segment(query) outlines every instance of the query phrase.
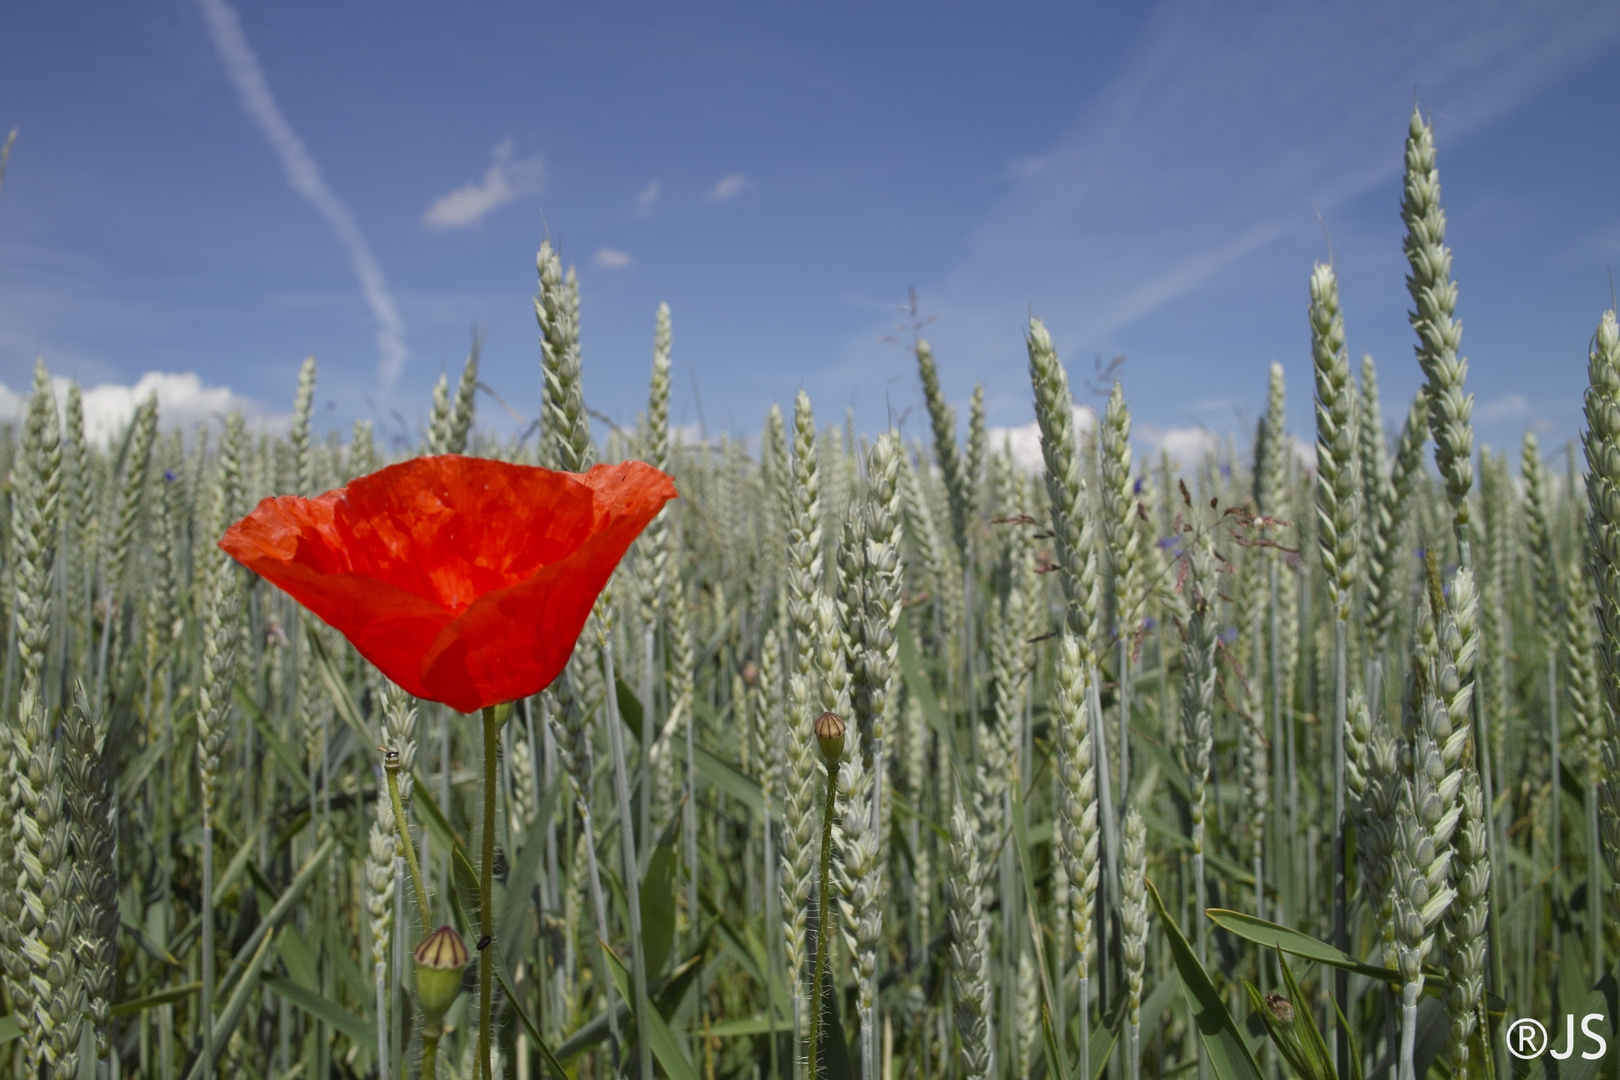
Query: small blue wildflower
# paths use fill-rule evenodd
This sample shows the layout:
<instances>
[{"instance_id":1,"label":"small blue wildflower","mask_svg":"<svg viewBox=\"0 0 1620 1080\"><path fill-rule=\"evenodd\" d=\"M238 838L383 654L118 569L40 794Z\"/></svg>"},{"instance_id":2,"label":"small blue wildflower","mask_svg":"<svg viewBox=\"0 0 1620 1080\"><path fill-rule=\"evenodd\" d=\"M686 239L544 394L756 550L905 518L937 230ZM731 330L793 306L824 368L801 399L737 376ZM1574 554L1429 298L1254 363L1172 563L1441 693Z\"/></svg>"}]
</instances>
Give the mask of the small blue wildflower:
<instances>
[{"instance_id":1,"label":"small blue wildflower","mask_svg":"<svg viewBox=\"0 0 1620 1080\"><path fill-rule=\"evenodd\" d=\"M171 470L165 470L163 476L164 482L174 482L177 478L175 473Z\"/></svg>"},{"instance_id":2,"label":"small blue wildflower","mask_svg":"<svg viewBox=\"0 0 1620 1080\"><path fill-rule=\"evenodd\" d=\"M1142 623L1144 629L1150 631L1156 628L1157 624L1157 620L1151 616L1145 616Z\"/></svg>"},{"instance_id":3,"label":"small blue wildflower","mask_svg":"<svg viewBox=\"0 0 1620 1080\"><path fill-rule=\"evenodd\" d=\"M1234 626L1230 626L1222 630L1219 636L1222 642L1228 644L1235 642L1238 636L1238 629Z\"/></svg>"},{"instance_id":4,"label":"small blue wildflower","mask_svg":"<svg viewBox=\"0 0 1620 1080\"><path fill-rule=\"evenodd\" d=\"M1137 477L1133 483L1133 494L1140 495L1143 489L1144 481L1142 477Z\"/></svg>"}]
</instances>

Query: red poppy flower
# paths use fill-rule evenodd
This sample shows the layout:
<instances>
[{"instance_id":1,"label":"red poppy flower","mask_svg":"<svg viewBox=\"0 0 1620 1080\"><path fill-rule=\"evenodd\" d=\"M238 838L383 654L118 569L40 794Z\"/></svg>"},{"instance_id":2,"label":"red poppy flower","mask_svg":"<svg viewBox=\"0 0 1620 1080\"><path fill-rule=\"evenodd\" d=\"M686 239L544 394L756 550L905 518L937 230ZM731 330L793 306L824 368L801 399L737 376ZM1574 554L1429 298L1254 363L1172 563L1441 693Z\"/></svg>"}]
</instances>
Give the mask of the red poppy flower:
<instances>
[{"instance_id":1,"label":"red poppy flower","mask_svg":"<svg viewBox=\"0 0 1620 1080\"><path fill-rule=\"evenodd\" d=\"M671 478L641 461L597 466L581 475L461 456L422 457L383 469L317 498L270 497L229 529L219 545L229 556L279 587L340 632L390 679L416 697L442 702L463 713L533 694L549 685L564 669L595 600L635 538L676 492Z\"/></svg>"}]
</instances>

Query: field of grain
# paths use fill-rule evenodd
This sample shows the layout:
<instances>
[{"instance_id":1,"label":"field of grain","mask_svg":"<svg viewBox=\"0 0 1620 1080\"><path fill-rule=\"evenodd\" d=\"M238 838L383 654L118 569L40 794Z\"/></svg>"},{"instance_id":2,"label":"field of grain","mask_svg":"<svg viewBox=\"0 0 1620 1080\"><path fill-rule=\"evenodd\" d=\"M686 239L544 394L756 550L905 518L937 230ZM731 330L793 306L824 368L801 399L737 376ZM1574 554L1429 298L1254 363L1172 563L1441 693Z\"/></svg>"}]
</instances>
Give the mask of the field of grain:
<instances>
[{"instance_id":1,"label":"field of grain","mask_svg":"<svg viewBox=\"0 0 1620 1080\"><path fill-rule=\"evenodd\" d=\"M1517 459L1475 450L1432 136L1413 115L1403 205L1416 352L1426 383L1397 432L1383 431L1374 363L1351 365L1331 266L1309 276L1316 426L1313 460L1288 431L1280 365L1253 438L1187 469L1133 456L1128 405L1118 384L1094 430L1081 430L1058 349L1038 319L1026 335L1045 469L1031 473L988 440L981 393L960 431L926 340L914 342L930 437L862 436L798 400L766 417L759 449L671 442L669 311L657 312L649 402L637 425L594 443L579 349L577 280L547 244L537 260L545 408L535 429L503 442L475 427L476 354L456 387L441 381L421 446L385 455L365 422L346 441L311 437L316 365L305 363L287 436L251 435L240 415L197 433L162 432L154 400L105 451L88 443L76 387L59 403L42 364L25 421L0 435L5 652L0 797L0 1067L16 1078L418 1077L427 1044L439 1076L921 1080L1508 1077L1549 1064L1509 1055L1505 1029L1520 1016L1577 1032L1561 1076L1595 1077L1616 1062L1614 883L1620 866L1620 334L1610 311L1592 336L1583 443L1548 460L1529 434ZM215 546L228 527L271 494L314 495L414 455L465 454L572 472L634 458L672 474L681 495L641 534L602 594L563 675L541 693L472 716L405 694L329 627ZM424 1010L414 952L448 1004Z\"/></svg>"}]
</instances>

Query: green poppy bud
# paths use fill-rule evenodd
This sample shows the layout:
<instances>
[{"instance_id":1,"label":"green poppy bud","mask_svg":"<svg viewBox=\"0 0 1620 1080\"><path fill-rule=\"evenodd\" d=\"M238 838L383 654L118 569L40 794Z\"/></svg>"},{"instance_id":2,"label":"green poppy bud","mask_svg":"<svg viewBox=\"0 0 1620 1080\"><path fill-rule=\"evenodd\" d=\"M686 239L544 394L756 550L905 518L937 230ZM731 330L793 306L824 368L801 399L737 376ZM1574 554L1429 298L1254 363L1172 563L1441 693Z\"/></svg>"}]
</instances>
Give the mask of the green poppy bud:
<instances>
[{"instance_id":1,"label":"green poppy bud","mask_svg":"<svg viewBox=\"0 0 1620 1080\"><path fill-rule=\"evenodd\" d=\"M414 949L418 1000L427 1026L437 1026L460 992L463 972L468 962L468 952L459 932L448 926L442 926Z\"/></svg>"},{"instance_id":2,"label":"green poppy bud","mask_svg":"<svg viewBox=\"0 0 1620 1080\"><path fill-rule=\"evenodd\" d=\"M829 765L837 763L843 755L845 742L846 722L835 713L828 711L820 715L814 723L814 732L818 740L820 751Z\"/></svg>"}]
</instances>

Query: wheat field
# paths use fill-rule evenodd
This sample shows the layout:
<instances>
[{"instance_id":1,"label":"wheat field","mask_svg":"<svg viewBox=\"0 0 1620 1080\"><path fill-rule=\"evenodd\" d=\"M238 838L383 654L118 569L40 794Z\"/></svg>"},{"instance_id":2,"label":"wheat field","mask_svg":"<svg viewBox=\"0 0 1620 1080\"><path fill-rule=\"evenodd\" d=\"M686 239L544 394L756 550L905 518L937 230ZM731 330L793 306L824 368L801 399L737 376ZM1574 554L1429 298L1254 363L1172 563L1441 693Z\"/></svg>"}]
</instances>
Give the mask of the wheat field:
<instances>
[{"instance_id":1,"label":"wheat field","mask_svg":"<svg viewBox=\"0 0 1620 1080\"><path fill-rule=\"evenodd\" d=\"M1258 429L1190 467L1133 455L1128 404L1118 383L1094 429L1081 429L1058 347L1036 319L1025 342L1045 468L1028 472L988 439L981 391L960 425L925 339L914 343L928 419L918 438L818 420L806 394L767 415L758 448L671 441L669 310L657 312L648 405L635 426L593 441L579 343L577 280L548 243L538 257L544 415L523 437L498 438L475 425L476 352L455 387L441 379L419 444L384 448L362 422L347 439L311 435L316 363L305 362L286 435L252 434L240 414L197 432L163 431L154 399L106 449L87 443L77 387L58 403L42 363L25 419L0 433L0 596L6 630L0 758L0 1067L16 1078L415 1078L425 1033L412 953L432 926L457 928L474 960L433 1034L437 1076L476 1077L483 1033L493 1076L916 1080L1508 1077L1548 1067L1508 1052L1512 1020L1539 1017L1562 1046L1565 1016L1602 1015L1561 1076L1595 1077L1614 1067L1620 790L1620 337L1608 312L1591 338L1583 440L1547 458L1530 434L1514 458L1475 448L1432 135L1412 116L1403 203L1416 356L1426 382L1397 431L1384 430L1373 359L1351 364L1331 265L1309 275L1314 386L1288 387L1274 364ZM578 472L598 461L643 460L672 474L681 493L630 549L557 683L498 712L492 914L480 911L484 738L476 719L400 692L331 629L215 547L225 528L271 494L316 495L401 458L449 452ZM1287 393L1313 395L1315 433L1286 431ZM481 964L497 987L487 1031L476 1008Z\"/></svg>"}]
</instances>

